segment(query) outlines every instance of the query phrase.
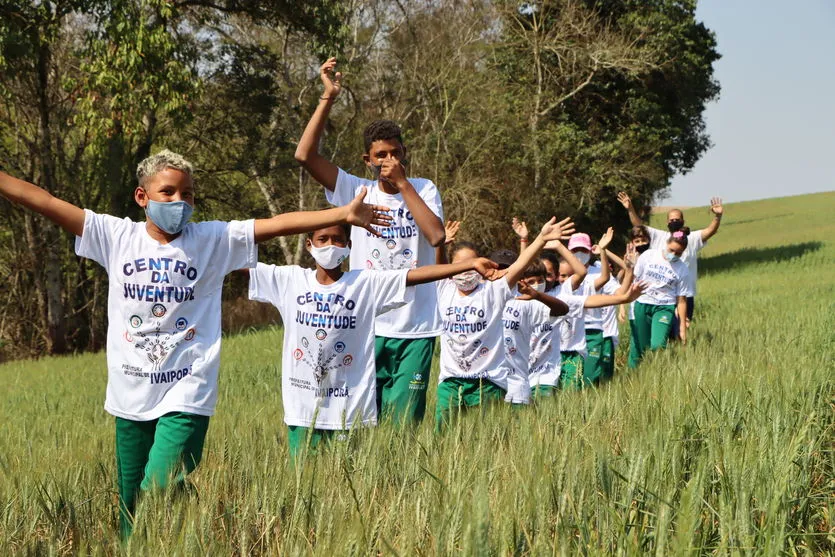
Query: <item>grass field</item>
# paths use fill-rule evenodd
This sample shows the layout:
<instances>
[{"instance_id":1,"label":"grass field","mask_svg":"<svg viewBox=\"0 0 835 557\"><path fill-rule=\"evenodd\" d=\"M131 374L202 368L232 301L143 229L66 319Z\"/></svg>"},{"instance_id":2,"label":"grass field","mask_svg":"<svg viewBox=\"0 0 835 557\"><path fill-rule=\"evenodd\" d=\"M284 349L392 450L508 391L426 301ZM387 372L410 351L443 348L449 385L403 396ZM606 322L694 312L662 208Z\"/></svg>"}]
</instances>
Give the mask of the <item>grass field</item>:
<instances>
[{"instance_id":1,"label":"grass field","mask_svg":"<svg viewBox=\"0 0 835 557\"><path fill-rule=\"evenodd\" d=\"M103 353L0 365L3 388L0 425L0 554L71 554L224 555L230 554L421 555L456 553L485 555L602 554L831 554L835 549L835 372L833 335L835 320L835 192L728 205L720 232L702 253L697 315L687 347L676 347L648 359L637 372L625 374L622 344L616 381L599 390L565 395L519 413L500 406L482 416L472 412L443 437L433 435L431 420L406 433L389 426L356 433L347 443L336 443L295 469L289 467L279 390L280 329L225 338L217 415L212 420L203 461L192 477L199 496L148 498L140 511L135 533L127 547L118 543L113 419L102 410L106 377ZM688 209L687 223L695 228L708 222L706 208ZM434 390L430 390L429 413L434 410Z\"/></svg>"}]
</instances>

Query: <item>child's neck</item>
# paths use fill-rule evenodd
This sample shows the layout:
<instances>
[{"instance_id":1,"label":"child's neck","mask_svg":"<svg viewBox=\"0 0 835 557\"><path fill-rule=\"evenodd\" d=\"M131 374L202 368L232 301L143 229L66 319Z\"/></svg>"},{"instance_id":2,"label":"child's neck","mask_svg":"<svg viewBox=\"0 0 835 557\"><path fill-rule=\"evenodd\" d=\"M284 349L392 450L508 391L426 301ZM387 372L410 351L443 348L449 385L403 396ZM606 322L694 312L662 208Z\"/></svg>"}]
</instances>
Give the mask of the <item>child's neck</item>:
<instances>
[{"instance_id":1,"label":"child's neck","mask_svg":"<svg viewBox=\"0 0 835 557\"><path fill-rule=\"evenodd\" d=\"M316 267L316 279L320 284L325 285L333 284L339 280L344 273L339 267L332 269L325 269L318 265Z\"/></svg>"},{"instance_id":2,"label":"child's neck","mask_svg":"<svg viewBox=\"0 0 835 557\"><path fill-rule=\"evenodd\" d=\"M149 218L146 222L146 232L150 237L159 243L164 245L169 243L178 237L182 233L173 234L169 234L158 227Z\"/></svg>"},{"instance_id":3,"label":"child's neck","mask_svg":"<svg viewBox=\"0 0 835 557\"><path fill-rule=\"evenodd\" d=\"M378 183L379 188L385 193L391 195L395 195L401 193L397 187L390 183L379 178Z\"/></svg>"}]
</instances>

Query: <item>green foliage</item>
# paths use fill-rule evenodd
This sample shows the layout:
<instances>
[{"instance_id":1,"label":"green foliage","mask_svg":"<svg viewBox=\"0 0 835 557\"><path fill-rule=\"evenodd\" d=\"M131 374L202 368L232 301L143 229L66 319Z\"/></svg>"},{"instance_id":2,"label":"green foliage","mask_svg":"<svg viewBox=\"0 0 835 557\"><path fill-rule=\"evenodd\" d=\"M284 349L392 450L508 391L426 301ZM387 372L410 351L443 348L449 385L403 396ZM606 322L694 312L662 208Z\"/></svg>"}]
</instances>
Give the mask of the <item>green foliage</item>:
<instances>
[{"instance_id":1,"label":"green foliage","mask_svg":"<svg viewBox=\"0 0 835 557\"><path fill-rule=\"evenodd\" d=\"M650 357L637 372L624 372L625 346L618 347L618 374L611 384L597 391L564 394L518 413L501 404L485 414L467 413L445 436L434 436L431 421L406 432L387 425L355 433L347 444L336 443L294 469L289 464L280 400L281 328L224 339L218 412L211 422L204 459L191 478L200 497L147 499L139 512L137 527L128 547L120 547L117 536L113 418L100 409L105 387L105 358L101 353L0 365L0 380L9 387L0 415L5 431L0 457L0 553L163 554L487 554L494 555L589 554L830 554L835 546L833 531L835 464L832 453L835 385L831 358L835 285L835 225L829 217L835 209L835 193L727 205L722 231L702 252L700 292L690 343ZM709 221L706 209L687 209L687 219L696 227Z\"/></svg>"}]
</instances>

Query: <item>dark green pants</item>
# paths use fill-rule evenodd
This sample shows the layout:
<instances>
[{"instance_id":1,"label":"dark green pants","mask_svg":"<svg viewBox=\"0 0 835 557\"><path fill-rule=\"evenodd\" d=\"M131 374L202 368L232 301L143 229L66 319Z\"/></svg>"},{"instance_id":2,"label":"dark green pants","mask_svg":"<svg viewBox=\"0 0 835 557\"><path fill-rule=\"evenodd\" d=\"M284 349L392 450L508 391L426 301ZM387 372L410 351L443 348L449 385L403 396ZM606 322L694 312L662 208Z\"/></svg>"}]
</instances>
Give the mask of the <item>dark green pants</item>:
<instances>
[{"instance_id":1,"label":"dark green pants","mask_svg":"<svg viewBox=\"0 0 835 557\"><path fill-rule=\"evenodd\" d=\"M647 350L655 351L666 347L675 312L675 305L653 305L636 302L634 308L635 318L634 322L637 340L637 351L635 360L630 359L629 368L635 368Z\"/></svg>"},{"instance_id":2,"label":"dark green pants","mask_svg":"<svg viewBox=\"0 0 835 557\"><path fill-rule=\"evenodd\" d=\"M172 412L150 421L138 421L116 418L116 448L118 483L120 503L120 532L123 538L130 535L133 524L133 517L139 492L172 487L182 487L187 474L194 470L201 460L204 443L210 417L181 412Z\"/></svg>"},{"instance_id":3,"label":"dark green pants","mask_svg":"<svg viewBox=\"0 0 835 557\"><path fill-rule=\"evenodd\" d=\"M599 329L586 329L586 333L587 355L584 359L583 366L583 386L596 385L599 381L603 374L603 346L604 342L603 331Z\"/></svg>"},{"instance_id":4,"label":"dark green pants","mask_svg":"<svg viewBox=\"0 0 835 557\"><path fill-rule=\"evenodd\" d=\"M485 379L448 378L438 385L437 394L436 417L436 431L440 431L447 425L462 411L469 407L476 406L485 407L489 402L502 401L506 393L504 389Z\"/></svg>"},{"instance_id":5,"label":"dark green pants","mask_svg":"<svg viewBox=\"0 0 835 557\"><path fill-rule=\"evenodd\" d=\"M561 351L561 359L560 390L578 390L582 388L583 382L583 371L584 359L581 353L574 351Z\"/></svg>"},{"instance_id":6,"label":"dark green pants","mask_svg":"<svg viewBox=\"0 0 835 557\"><path fill-rule=\"evenodd\" d=\"M601 349L601 370L600 381L603 382L611 380L614 376L615 370L615 346L613 337L604 337Z\"/></svg>"},{"instance_id":7,"label":"dark green pants","mask_svg":"<svg viewBox=\"0 0 835 557\"><path fill-rule=\"evenodd\" d=\"M629 321L630 325L630 344L628 358L628 367L631 369L635 368L640 360L638 349L637 331L635 321L636 320L632 319Z\"/></svg>"},{"instance_id":8,"label":"dark green pants","mask_svg":"<svg viewBox=\"0 0 835 557\"><path fill-rule=\"evenodd\" d=\"M288 426L288 443L291 462L294 464L305 450L314 455L318 446L331 441L335 436L342 435L348 436L348 431L318 429L301 426Z\"/></svg>"},{"instance_id":9,"label":"dark green pants","mask_svg":"<svg viewBox=\"0 0 835 557\"><path fill-rule=\"evenodd\" d=\"M535 402L536 400L544 398L550 398L554 396L557 391L557 387L552 385L544 385L540 384L535 386L531 388L531 400Z\"/></svg>"},{"instance_id":10,"label":"dark green pants","mask_svg":"<svg viewBox=\"0 0 835 557\"><path fill-rule=\"evenodd\" d=\"M388 419L396 423L419 423L425 415L427 382L430 375L435 338L405 339L398 339L377 336L375 344L376 378L376 400L379 420Z\"/></svg>"}]
</instances>

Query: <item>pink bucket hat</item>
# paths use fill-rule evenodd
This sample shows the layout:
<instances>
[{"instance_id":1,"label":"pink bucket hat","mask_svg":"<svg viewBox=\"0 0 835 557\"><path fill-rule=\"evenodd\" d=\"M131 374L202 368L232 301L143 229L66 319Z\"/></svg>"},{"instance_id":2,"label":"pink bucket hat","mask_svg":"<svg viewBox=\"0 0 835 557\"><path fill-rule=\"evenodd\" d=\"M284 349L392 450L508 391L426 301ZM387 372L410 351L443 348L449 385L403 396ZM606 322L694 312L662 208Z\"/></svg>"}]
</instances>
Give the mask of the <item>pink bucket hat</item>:
<instances>
[{"instance_id":1,"label":"pink bucket hat","mask_svg":"<svg viewBox=\"0 0 835 557\"><path fill-rule=\"evenodd\" d=\"M572 251L577 248L583 248L591 252L592 246L590 238L588 234L582 233L576 233L571 236L568 243L568 249Z\"/></svg>"}]
</instances>

